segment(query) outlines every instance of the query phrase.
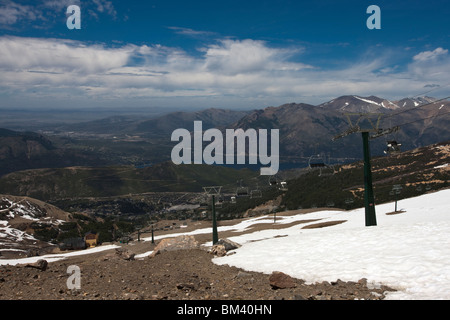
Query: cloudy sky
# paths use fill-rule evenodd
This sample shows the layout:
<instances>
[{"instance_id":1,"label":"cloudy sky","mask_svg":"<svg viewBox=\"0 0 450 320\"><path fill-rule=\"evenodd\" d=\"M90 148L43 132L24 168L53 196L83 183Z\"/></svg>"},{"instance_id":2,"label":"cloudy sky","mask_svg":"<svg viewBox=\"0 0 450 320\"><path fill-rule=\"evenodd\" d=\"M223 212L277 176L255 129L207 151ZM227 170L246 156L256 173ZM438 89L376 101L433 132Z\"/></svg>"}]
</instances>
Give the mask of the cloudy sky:
<instances>
[{"instance_id":1,"label":"cloudy sky","mask_svg":"<svg viewBox=\"0 0 450 320\"><path fill-rule=\"evenodd\" d=\"M40 0L32 1L0 0L0 108L92 108L175 107L259 108L291 102L318 104L342 95L378 96L392 100L425 94L439 98L450 96L450 23L450 4L446 1L431 0L373 1L360 0L274 1L232 0L222 1L126 0ZM81 29L69 29L66 23L70 15L66 11L70 5L80 6ZM366 9L375 3L380 9L380 29L369 29L366 22L373 14Z\"/></svg>"}]
</instances>

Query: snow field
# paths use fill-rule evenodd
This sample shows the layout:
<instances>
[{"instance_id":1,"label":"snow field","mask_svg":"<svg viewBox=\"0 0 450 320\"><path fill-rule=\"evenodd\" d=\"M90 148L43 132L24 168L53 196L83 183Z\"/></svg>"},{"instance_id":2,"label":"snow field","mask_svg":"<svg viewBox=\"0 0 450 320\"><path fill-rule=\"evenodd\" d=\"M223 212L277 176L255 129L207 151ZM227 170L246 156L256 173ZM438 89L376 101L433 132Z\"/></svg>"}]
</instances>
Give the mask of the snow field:
<instances>
[{"instance_id":1,"label":"snow field","mask_svg":"<svg viewBox=\"0 0 450 320\"><path fill-rule=\"evenodd\" d=\"M393 203L376 206L377 226L365 227L363 208L347 212L326 211L303 215L304 219L323 217L322 221L348 220L338 225L317 229L301 229L302 225L280 230L267 230L247 235L233 237L229 239L244 245L232 255L213 259L216 264L227 264L248 270L269 273L273 271L281 271L310 283L335 280L354 281L365 278L373 285L385 284L400 291L387 294L387 299L450 299L450 222L449 205L450 189L400 201L398 209L406 212L390 215L385 214L394 211ZM278 235L283 237L273 238Z\"/></svg>"}]
</instances>

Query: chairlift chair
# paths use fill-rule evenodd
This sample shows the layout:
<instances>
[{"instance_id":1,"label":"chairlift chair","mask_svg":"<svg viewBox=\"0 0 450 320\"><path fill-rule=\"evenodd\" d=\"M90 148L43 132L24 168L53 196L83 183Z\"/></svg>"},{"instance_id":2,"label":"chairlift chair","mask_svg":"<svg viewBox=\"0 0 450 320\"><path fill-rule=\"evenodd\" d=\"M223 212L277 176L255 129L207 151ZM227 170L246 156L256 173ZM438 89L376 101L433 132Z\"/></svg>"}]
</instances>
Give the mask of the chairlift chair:
<instances>
[{"instance_id":1,"label":"chairlift chair","mask_svg":"<svg viewBox=\"0 0 450 320\"><path fill-rule=\"evenodd\" d=\"M312 170L318 170L319 172L319 177L322 176L328 176L332 175L336 173L334 166L325 163L324 159L319 155L313 155L309 158L308 165L309 169Z\"/></svg>"},{"instance_id":2,"label":"chairlift chair","mask_svg":"<svg viewBox=\"0 0 450 320\"><path fill-rule=\"evenodd\" d=\"M262 193L260 189L259 190L259 186L257 183L256 188L256 189L250 191L250 198L252 199L256 198L260 198L262 197Z\"/></svg>"},{"instance_id":3,"label":"chairlift chair","mask_svg":"<svg viewBox=\"0 0 450 320\"><path fill-rule=\"evenodd\" d=\"M284 191L288 191L287 183L286 181L282 181L280 184L279 190Z\"/></svg>"},{"instance_id":4,"label":"chairlift chair","mask_svg":"<svg viewBox=\"0 0 450 320\"><path fill-rule=\"evenodd\" d=\"M236 197L248 197L249 195L248 187L243 187L242 184L242 180L239 180L239 185L236 190Z\"/></svg>"},{"instance_id":5,"label":"chairlift chair","mask_svg":"<svg viewBox=\"0 0 450 320\"><path fill-rule=\"evenodd\" d=\"M236 196L239 197L245 197L249 196L248 188L246 187L239 187L238 189L237 187Z\"/></svg>"},{"instance_id":6,"label":"chairlift chair","mask_svg":"<svg viewBox=\"0 0 450 320\"><path fill-rule=\"evenodd\" d=\"M223 196L219 196L216 201L215 203L215 207L218 208L222 208L223 204L224 201Z\"/></svg>"},{"instance_id":7,"label":"chairlift chair","mask_svg":"<svg viewBox=\"0 0 450 320\"><path fill-rule=\"evenodd\" d=\"M387 147L385 151L383 152L386 154L391 155L400 153L401 150L400 149L401 144L399 143L395 140L389 140L391 141L387 141Z\"/></svg>"},{"instance_id":8,"label":"chairlift chair","mask_svg":"<svg viewBox=\"0 0 450 320\"><path fill-rule=\"evenodd\" d=\"M336 171L334 167L335 166L330 165L326 165L325 167L320 169L319 177L335 175Z\"/></svg>"},{"instance_id":9,"label":"chairlift chair","mask_svg":"<svg viewBox=\"0 0 450 320\"><path fill-rule=\"evenodd\" d=\"M354 203L354 199L352 198L347 198L346 200L345 198L345 203L348 204L353 204Z\"/></svg>"},{"instance_id":10,"label":"chairlift chair","mask_svg":"<svg viewBox=\"0 0 450 320\"><path fill-rule=\"evenodd\" d=\"M276 186L278 183L276 176L270 176L269 179L269 185L272 186Z\"/></svg>"}]
</instances>

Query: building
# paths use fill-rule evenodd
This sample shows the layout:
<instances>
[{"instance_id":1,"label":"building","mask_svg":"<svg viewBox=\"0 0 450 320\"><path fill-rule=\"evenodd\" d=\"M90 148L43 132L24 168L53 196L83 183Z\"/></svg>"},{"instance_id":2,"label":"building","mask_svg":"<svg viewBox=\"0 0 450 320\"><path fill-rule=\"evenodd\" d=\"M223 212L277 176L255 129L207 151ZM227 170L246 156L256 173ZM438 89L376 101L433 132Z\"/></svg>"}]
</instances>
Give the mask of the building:
<instances>
[{"instance_id":1,"label":"building","mask_svg":"<svg viewBox=\"0 0 450 320\"><path fill-rule=\"evenodd\" d=\"M78 238L70 238L66 239L61 243L59 244L59 248L62 250L81 250L86 248L86 243L84 239L80 237Z\"/></svg>"},{"instance_id":2,"label":"building","mask_svg":"<svg viewBox=\"0 0 450 320\"><path fill-rule=\"evenodd\" d=\"M99 233L90 231L86 233L84 237L86 246L88 248L96 247L98 244L98 234Z\"/></svg>"}]
</instances>

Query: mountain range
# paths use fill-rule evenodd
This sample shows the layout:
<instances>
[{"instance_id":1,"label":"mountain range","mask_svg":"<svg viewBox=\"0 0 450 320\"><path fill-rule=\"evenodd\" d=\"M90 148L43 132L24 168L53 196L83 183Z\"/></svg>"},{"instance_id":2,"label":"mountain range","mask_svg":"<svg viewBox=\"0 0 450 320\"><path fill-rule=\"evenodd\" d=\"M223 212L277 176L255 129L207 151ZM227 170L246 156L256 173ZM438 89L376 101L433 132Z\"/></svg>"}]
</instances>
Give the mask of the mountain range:
<instances>
[{"instance_id":1,"label":"mountain range","mask_svg":"<svg viewBox=\"0 0 450 320\"><path fill-rule=\"evenodd\" d=\"M387 129L399 125L401 129L395 133L371 141L371 151L373 155L382 155L385 149L387 140L398 140L404 151L450 139L450 131L448 127L448 117L436 115L447 113L450 107L450 102L446 100L442 101L429 97L413 98L407 98L396 101L391 101L376 97L342 96L317 106L306 104L291 103L255 111L239 120L233 127L252 128L280 128L280 162L292 162L305 164L312 155L320 154L331 163L340 163L362 158L362 144L360 135L354 134L339 140L331 141L334 136L350 128L346 114L351 114L350 119L354 125L360 114L368 114L380 115L379 129ZM364 118L360 125L365 128L373 128ZM376 115L372 120L374 124L379 120Z\"/></svg>"},{"instance_id":2,"label":"mountain range","mask_svg":"<svg viewBox=\"0 0 450 320\"><path fill-rule=\"evenodd\" d=\"M171 132L181 127L192 131L194 120L202 120L203 130L211 128L274 129L280 129L280 161L282 166L306 166L312 156L319 156L329 163L344 163L362 158L362 143L359 135L353 134L333 142L332 138L350 127L346 114L352 114L354 122L360 113L380 114L379 127L383 129L400 126L400 130L371 141L371 155L382 155L388 140L398 140L404 151L450 139L450 131L448 127L448 113L450 102L429 97L406 98L394 101L374 96L364 97L353 95L345 95L318 105L299 103L289 103L276 107L271 106L262 109L241 111L242 110L208 109L197 111L178 111L148 118L122 115L86 122L53 125L51 131L44 127L40 133L18 132L4 129L0 131L0 174L27 169L53 167L118 165L144 163L155 163L170 161L170 151L177 143L170 141ZM360 126L368 126L367 122L361 121Z\"/></svg>"}]
</instances>

